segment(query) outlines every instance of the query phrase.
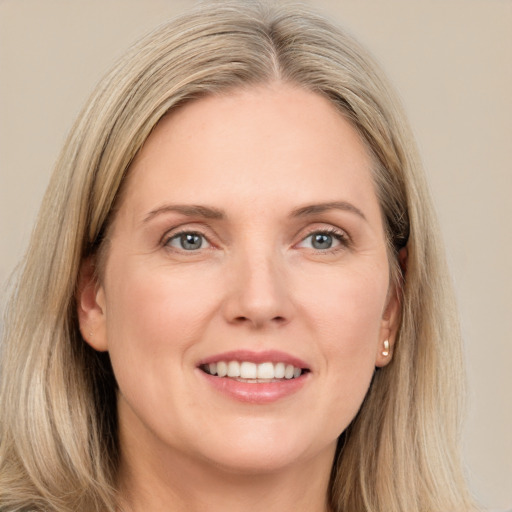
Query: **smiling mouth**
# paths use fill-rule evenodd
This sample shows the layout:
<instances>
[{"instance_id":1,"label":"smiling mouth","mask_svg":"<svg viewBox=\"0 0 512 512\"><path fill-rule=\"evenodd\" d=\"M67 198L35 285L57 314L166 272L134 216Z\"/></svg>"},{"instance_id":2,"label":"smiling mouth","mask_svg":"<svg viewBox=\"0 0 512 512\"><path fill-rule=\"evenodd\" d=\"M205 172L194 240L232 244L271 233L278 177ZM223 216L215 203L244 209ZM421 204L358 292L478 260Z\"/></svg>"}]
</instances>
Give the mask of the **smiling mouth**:
<instances>
[{"instance_id":1,"label":"smiling mouth","mask_svg":"<svg viewBox=\"0 0 512 512\"><path fill-rule=\"evenodd\" d=\"M260 383L279 382L289 380L296 379L308 372L308 369L297 367L291 364L287 364L283 362L264 362L259 364L248 361L240 361L232 360L230 361L219 361L214 363L204 364L199 367L201 370L209 375L224 378L230 378L241 382L254 383Z\"/></svg>"}]
</instances>

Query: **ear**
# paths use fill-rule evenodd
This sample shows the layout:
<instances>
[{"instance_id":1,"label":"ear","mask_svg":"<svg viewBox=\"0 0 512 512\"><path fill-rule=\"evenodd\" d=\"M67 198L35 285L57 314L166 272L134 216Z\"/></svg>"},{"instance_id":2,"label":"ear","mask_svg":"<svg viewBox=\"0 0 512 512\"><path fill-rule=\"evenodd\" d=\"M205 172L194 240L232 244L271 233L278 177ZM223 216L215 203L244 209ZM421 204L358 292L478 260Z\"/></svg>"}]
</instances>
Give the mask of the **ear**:
<instances>
[{"instance_id":1,"label":"ear","mask_svg":"<svg viewBox=\"0 0 512 512\"><path fill-rule=\"evenodd\" d=\"M402 291L401 284L394 283L390 287L386 307L383 314L379 342L377 348L375 367L385 367L391 360L401 318L402 306ZM407 248L404 248L399 251L398 258L399 264L402 272L402 276L405 276L407 265ZM387 340L389 346L384 345Z\"/></svg>"},{"instance_id":2,"label":"ear","mask_svg":"<svg viewBox=\"0 0 512 512\"><path fill-rule=\"evenodd\" d=\"M390 292L384 313L382 318L381 327L377 349L375 365L377 367L384 367L391 361L393 354L393 349L398 329L400 314L400 300L395 285Z\"/></svg>"},{"instance_id":3,"label":"ear","mask_svg":"<svg viewBox=\"0 0 512 512\"><path fill-rule=\"evenodd\" d=\"M103 287L99 282L95 270L95 262L93 257L83 260L80 270L77 290L76 295L77 311L80 330L83 338L91 347L98 351L108 351L108 346L106 332L106 306L105 295Z\"/></svg>"}]
</instances>

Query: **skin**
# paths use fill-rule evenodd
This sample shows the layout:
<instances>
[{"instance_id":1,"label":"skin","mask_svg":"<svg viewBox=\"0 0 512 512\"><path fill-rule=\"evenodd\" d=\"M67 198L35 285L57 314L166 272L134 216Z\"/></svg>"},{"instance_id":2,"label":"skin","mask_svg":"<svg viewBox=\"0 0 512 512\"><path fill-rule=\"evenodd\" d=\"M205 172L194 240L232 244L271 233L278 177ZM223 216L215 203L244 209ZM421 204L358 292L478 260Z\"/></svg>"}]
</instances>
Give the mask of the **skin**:
<instances>
[{"instance_id":1,"label":"skin","mask_svg":"<svg viewBox=\"0 0 512 512\"><path fill-rule=\"evenodd\" d=\"M382 218L371 177L371 160L356 131L324 97L281 82L203 98L176 110L158 124L133 163L111 231L109 251L100 283L95 281L91 259L83 263L78 311L82 334L96 350L109 351L119 387L120 440L122 455L119 483L126 510L169 510L326 511L329 478L337 439L353 419L367 391L376 366L385 366L392 356L382 356L384 340L389 339L392 348L396 330L398 303L391 285ZM306 361L310 370L305 384L295 393L268 404L242 403L212 388L197 367L200 360L225 351L238 350L280 350ZM169 205L198 205L223 211L223 218L167 209ZM179 232L200 233L203 248L186 251L180 244ZM324 233L333 244L328 250L313 243L312 234ZM298 208L342 201L343 208L317 208L297 214Z\"/></svg>"}]
</instances>

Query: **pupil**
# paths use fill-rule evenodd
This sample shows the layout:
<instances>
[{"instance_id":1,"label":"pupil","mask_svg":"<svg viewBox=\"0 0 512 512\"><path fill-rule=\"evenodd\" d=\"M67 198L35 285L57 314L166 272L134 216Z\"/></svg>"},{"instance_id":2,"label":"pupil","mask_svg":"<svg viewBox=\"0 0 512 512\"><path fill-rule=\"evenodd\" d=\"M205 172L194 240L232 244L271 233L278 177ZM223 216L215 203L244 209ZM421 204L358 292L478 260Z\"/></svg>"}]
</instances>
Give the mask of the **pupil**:
<instances>
[{"instance_id":1,"label":"pupil","mask_svg":"<svg viewBox=\"0 0 512 512\"><path fill-rule=\"evenodd\" d=\"M181 236L181 239L182 247L187 250L199 249L202 245L202 241L200 236L196 234L185 234Z\"/></svg>"},{"instance_id":2,"label":"pupil","mask_svg":"<svg viewBox=\"0 0 512 512\"><path fill-rule=\"evenodd\" d=\"M313 244L314 248L319 249L327 249L331 247L332 245L332 236L325 234L316 234L313 238Z\"/></svg>"}]
</instances>

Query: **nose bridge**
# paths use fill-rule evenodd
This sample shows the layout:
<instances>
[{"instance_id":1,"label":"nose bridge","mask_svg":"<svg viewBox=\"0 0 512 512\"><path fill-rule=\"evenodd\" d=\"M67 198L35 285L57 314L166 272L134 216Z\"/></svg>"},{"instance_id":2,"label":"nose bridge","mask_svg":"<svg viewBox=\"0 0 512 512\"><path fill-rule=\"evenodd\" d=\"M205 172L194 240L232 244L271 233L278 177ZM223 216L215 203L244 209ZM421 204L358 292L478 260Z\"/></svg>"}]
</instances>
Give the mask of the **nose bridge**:
<instances>
[{"instance_id":1,"label":"nose bridge","mask_svg":"<svg viewBox=\"0 0 512 512\"><path fill-rule=\"evenodd\" d=\"M254 327L261 327L267 324L285 323L291 319L291 305L288 288L286 284L286 275L283 257L267 239L266 243L248 243L238 249L233 256L230 280L230 288L227 299L226 310L228 322L247 323Z\"/></svg>"}]
</instances>

